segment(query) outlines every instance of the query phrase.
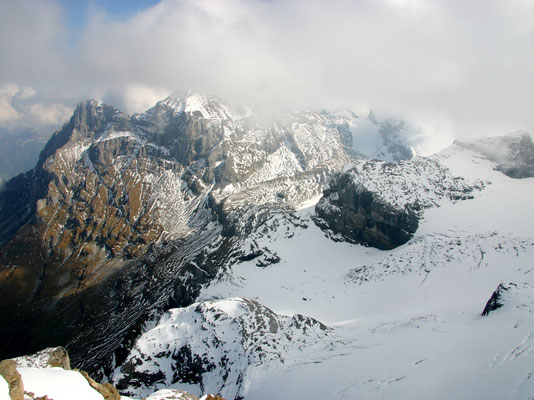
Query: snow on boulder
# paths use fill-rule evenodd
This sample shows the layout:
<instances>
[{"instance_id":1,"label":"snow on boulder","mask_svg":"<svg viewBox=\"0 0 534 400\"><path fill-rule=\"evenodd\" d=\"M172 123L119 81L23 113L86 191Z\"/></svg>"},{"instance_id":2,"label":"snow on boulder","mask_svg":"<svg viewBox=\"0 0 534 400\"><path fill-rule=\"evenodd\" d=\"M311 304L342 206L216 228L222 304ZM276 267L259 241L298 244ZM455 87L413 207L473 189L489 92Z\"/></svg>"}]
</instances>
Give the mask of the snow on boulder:
<instances>
[{"instance_id":1,"label":"snow on boulder","mask_svg":"<svg viewBox=\"0 0 534 400\"><path fill-rule=\"evenodd\" d=\"M8 399L15 400L23 400L24 396L24 386L21 377L20 373L16 370L16 363L12 360L8 359L0 362L0 376L4 379L8 386Z\"/></svg>"},{"instance_id":2,"label":"snow on boulder","mask_svg":"<svg viewBox=\"0 0 534 400\"><path fill-rule=\"evenodd\" d=\"M29 393L33 393L35 397L39 397L48 396L49 399L58 400L70 400L74 399L81 400L104 400L104 397L90 386L87 380L78 372L56 367L46 368L22 367L17 369L21 374L24 385L24 390Z\"/></svg>"},{"instance_id":3,"label":"snow on boulder","mask_svg":"<svg viewBox=\"0 0 534 400\"><path fill-rule=\"evenodd\" d=\"M486 316L504 306L510 306L518 308L526 307L534 305L534 287L533 287L526 283L519 285L511 282L507 284L500 283L487 302L482 313L482 316Z\"/></svg>"},{"instance_id":4,"label":"snow on boulder","mask_svg":"<svg viewBox=\"0 0 534 400\"><path fill-rule=\"evenodd\" d=\"M59 367L70 371L70 362L68 354L65 348L60 346L58 347L50 347L31 355L21 356L14 359L17 364L17 367L34 367L38 368Z\"/></svg>"},{"instance_id":5,"label":"snow on boulder","mask_svg":"<svg viewBox=\"0 0 534 400\"><path fill-rule=\"evenodd\" d=\"M128 395L144 397L160 388L182 388L197 395L204 393L217 393L226 399L232 400L244 395L247 385L247 375L266 373L275 366L290 363L295 357L294 352L299 353L331 335L331 329L311 318L298 315L291 317L277 314L253 300L240 298L222 300L197 303L185 308L172 309L162 318L156 327L143 334L138 340L122 366L115 371L113 381L120 390Z\"/></svg>"}]
</instances>

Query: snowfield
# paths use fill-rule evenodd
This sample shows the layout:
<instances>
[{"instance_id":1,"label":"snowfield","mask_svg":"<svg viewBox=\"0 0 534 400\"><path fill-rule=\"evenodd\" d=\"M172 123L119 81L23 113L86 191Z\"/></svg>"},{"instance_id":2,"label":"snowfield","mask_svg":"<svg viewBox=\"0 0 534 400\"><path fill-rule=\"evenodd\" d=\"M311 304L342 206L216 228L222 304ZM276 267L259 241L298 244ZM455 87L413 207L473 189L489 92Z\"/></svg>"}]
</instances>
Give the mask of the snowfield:
<instances>
[{"instance_id":1,"label":"snowfield","mask_svg":"<svg viewBox=\"0 0 534 400\"><path fill-rule=\"evenodd\" d=\"M314 207L298 210L298 216L308 224L306 229L284 224L283 218L273 231L256 240L259 248L266 247L280 257L280 263L259 269L252 260L236 265L230 273L203 290L200 301L235 296L249 297L279 313L290 315L297 313L313 317L333 328L342 339L303 357L287 367L278 366L275 372L263 377L256 375L244 397L248 400L304 398L317 399L355 398L360 399L532 399L534 395L534 317L534 178L512 179L493 169L495 165L473 151L454 145L435 156L455 174L489 183L482 191L474 193L474 199L459 201L442 200L439 207L427 209L414 238L404 245L392 251L383 251L329 240L309 219ZM503 307L482 318L481 313L498 284L510 282L517 284L517 290L512 299L505 299Z\"/></svg>"},{"instance_id":2,"label":"snowfield","mask_svg":"<svg viewBox=\"0 0 534 400\"><path fill-rule=\"evenodd\" d=\"M25 392L29 392L34 393L35 397L39 397L47 395L49 399L58 400L72 400L74 396L79 400L104 400L103 396L92 388L87 381L79 372L57 368L47 368L21 367L17 369L22 377ZM32 399L28 395L24 399Z\"/></svg>"}]
</instances>

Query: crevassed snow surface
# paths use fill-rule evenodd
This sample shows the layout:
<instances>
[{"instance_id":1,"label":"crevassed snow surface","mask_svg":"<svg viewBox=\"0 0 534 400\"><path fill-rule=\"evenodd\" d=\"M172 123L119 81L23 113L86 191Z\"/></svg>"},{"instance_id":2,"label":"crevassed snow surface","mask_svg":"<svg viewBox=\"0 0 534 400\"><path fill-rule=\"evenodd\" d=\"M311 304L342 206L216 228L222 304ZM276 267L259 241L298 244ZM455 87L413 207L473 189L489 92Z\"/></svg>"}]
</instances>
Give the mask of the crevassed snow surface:
<instances>
[{"instance_id":1,"label":"crevassed snow surface","mask_svg":"<svg viewBox=\"0 0 534 400\"><path fill-rule=\"evenodd\" d=\"M307 229L285 225L283 220L270 232L256 239L260 248L265 247L277 254L281 261L266 268L258 268L253 260L236 265L230 273L203 290L200 300L238 296L254 299L278 313L290 315L297 313L313 317L335 329L336 334L343 338L286 366L280 365L267 375L250 377L246 400L303 398L314 399L532 399L534 395L534 203L534 178L514 180L493 169L494 165L477 154L453 145L436 156L455 175L492 182L471 199L457 202L445 201L438 207L427 210L416 234L410 242L392 251L384 251L331 241L310 221ZM503 307L482 318L481 311L500 282L514 282L519 286L512 301L506 301ZM309 218L314 208L297 211L302 219Z\"/></svg>"},{"instance_id":2,"label":"crevassed snow surface","mask_svg":"<svg viewBox=\"0 0 534 400\"><path fill-rule=\"evenodd\" d=\"M92 388L89 385L86 379L78 372L55 367L51 368L22 367L17 369L22 377L25 391L34 393L36 397L41 397L47 395L49 399L58 400L71 400L75 398L78 400L104 400L103 396Z\"/></svg>"}]
</instances>

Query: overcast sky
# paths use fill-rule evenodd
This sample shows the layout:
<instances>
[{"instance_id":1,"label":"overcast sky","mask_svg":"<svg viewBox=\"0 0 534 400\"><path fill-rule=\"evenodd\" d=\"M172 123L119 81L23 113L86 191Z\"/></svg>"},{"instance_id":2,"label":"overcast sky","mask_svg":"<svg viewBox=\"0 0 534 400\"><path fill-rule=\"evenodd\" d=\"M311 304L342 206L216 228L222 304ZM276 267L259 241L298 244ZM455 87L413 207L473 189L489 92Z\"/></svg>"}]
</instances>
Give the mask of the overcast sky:
<instances>
[{"instance_id":1,"label":"overcast sky","mask_svg":"<svg viewBox=\"0 0 534 400\"><path fill-rule=\"evenodd\" d=\"M438 146L457 136L493 134L519 129L534 130L534 2L529 0L363 0L188 0L136 1L0 0L0 126L20 127L57 124L67 119L76 103L87 98L100 98L128 112L142 111L172 92L190 89L210 92L228 100L277 109L348 107L358 111L373 108L399 114L424 129Z\"/></svg>"}]
</instances>

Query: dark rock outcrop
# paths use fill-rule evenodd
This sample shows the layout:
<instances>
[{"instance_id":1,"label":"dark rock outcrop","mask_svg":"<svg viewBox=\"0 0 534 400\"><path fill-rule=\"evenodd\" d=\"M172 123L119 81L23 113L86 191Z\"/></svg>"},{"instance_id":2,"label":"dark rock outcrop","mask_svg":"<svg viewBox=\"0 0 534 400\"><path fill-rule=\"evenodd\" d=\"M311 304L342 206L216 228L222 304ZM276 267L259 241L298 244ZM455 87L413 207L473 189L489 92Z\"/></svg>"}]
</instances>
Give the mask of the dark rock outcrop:
<instances>
[{"instance_id":1,"label":"dark rock outcrop","mask_svg":"<svg viewBox=\"0 0 534 400\"><path fill-rule=\"evenodd\" d=\"M453 175L439 160L420 157L412 160L393 163L376 160L362 160L352 163L352 167L346 171L337 175L332 179L315 209L316 213L314 220L333 240L343 240L383 249L392 249L407 242L418 228L418 222L425 209L439 206L443 200L453 201L472 199L474 191L484 188L485 183L481 181L468 182L464 178Z\"/></svg>"},{"instance_id":2,"label":"dark rock outcrop","mask_svg":"<svg viewBox=\"0 0 534 400\"><path fill-rule=\"evenodd\" d=\"M506 292L508 292L512 287L516 288L517 286L513 283L505 284L501 283L493 293L490 298L487 302L481 315L486 317L491 312L496 310L500 308L504 305L503 298Z\"/></svg>"},{"instance_id":3,"label":"dark rock outcrop","mask_svg":"<svg viewBox=\"0 0 534 400\"><path fill-rule=\"evenodd\" d=\"M375 193L354 182L348 174L341 174L332 180L329 188L324 191L323 197L316 207L316 216L315 221L321 228L330 230L334 233L341 235L343 239L349 242L361 244L382 249L392 249L405 243L411 238L418 227L418 217L408 206L403 210L394 207L383 200Z\"/></svg>"},{"instance_id":4,"label":"dark rock outcrop","mask_svg":"<svg viewBox=\"0 0 534 400\"><path fill-rule=\"evenodd\" d=\"M90 386L98 392L103 396L105 400L120 400L121 396L117 389L110 383L106 383L102 384L97 382L89 376L87 372L79 370L76 370L81 373L88 382Z\"/></svg>"}]
</instances>

